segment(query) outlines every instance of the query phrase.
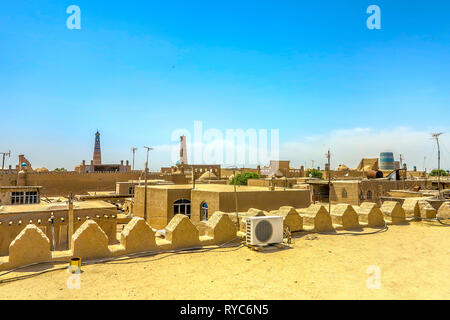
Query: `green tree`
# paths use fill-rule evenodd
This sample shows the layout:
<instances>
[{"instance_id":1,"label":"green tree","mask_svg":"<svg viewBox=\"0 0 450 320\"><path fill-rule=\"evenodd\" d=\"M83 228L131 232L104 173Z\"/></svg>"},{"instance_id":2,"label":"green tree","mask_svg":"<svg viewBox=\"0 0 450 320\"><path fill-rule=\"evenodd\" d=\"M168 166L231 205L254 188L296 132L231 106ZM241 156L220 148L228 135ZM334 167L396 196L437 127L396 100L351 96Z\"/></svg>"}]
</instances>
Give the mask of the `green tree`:
<instances>
[{"instance_id":1,"label":"green tree","mask_svg":"<svg viewBox=\"0 0 450 320\"><path fill-rule=\"evenodd\" d=\"M65 172L68 171L64 168L57 168L53 171L56 172Z\"/></svg>"},{"instance_id":2,"label":"green tree","mask_svg":"<svg viewBox=\"0 0 450 320\"><path fill-rule=\"evenodd\" d=\"M236 176L231 180L230 185L235 185L233 184L240 185L247 185L248 183L248 179L259 179L260 177L260 175L256 173L250 172L247 172L243 173L236 174Z\"/></svg>"},{"instance_id":3,"label":"green tree","mask_svg":"<svg viewBox=\"0 0 450 320\"><path fill-rule=\"evenodd\" d=\"M315 178L322 179L323 175L319 170L315 169L311 169L306 172L306 176L309 177L311 174L311 177Z\"/></svg>"},{"instance_id":4,"label":"green tree","mask_svg":"<svg viewBox=\"0 0 450 320\"><path fill-rule=\"evenodd\" d=\"M439 175L439 171L436 169L435 169L430 172L430 176L437 176ZM448 173L444 170L441 169L441 171L440 169L441 173L440 175L443 176L448 176Z\"/></svg>"}]
</instances>

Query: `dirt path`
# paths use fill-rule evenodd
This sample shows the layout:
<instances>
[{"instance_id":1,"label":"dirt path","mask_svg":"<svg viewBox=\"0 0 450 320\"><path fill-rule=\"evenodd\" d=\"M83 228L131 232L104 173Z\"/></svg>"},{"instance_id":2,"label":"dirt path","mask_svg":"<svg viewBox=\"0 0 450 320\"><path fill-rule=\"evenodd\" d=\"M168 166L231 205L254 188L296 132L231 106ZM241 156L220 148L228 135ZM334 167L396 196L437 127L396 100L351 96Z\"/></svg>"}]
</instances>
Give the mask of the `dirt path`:
<instances>
[{"instance_id":1,"label":"dirt path","mask_svg":"<svg viewBox=\"0 0 450 320\"><path fill-rule=\"evenodd\" d=\"M68 290L66 283L69 275L64 271L57 271L29 279L0 285L0 299L450 299L450 279L447 275L450 270L450 227L429 226L420 222L405 226L391 226L387 232L372 235L354 236L318 235L317 239L309 240L304 236L295 239L291 249L264 253L252 251L247 248L236 249L220 249L225 252L212 251L207 253L176 255L161 259L164 255L121 262L83 267L80 290ZM367 286L368 266L378 266L381 272L380 289L369 290ZM0 279L25 274L14 273ZM374 231L365 228L363 232Z\"/></svg>"}]
</instances>

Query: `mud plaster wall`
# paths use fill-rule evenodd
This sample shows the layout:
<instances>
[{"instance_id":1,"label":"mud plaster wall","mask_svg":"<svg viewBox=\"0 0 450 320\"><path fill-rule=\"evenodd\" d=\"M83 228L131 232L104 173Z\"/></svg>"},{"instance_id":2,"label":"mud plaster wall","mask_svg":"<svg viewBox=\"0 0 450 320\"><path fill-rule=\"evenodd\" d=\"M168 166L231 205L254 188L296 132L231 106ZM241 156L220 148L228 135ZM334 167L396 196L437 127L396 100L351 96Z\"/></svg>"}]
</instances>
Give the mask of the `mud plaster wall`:
<instances>
[{"instance_id":1,"label":"mud plaster wall","mask_svg":"<svg viewBox=\"0 0 450 320\"><path fill-rule=\"evenodd\" d=\"M65 172L46 172L44 173L30 172L26 174L26 185L31 186L42 186L41 195L44 196L66 196L72 192L74 194L85 194L89 191L108 191L115 190L116 182L132 180L137 180L141 174L141 171L133 171L131 172L125 172L87 173ZM17 185L17 174L0 174L0 185Z\"/></svg>"}]
</instances>

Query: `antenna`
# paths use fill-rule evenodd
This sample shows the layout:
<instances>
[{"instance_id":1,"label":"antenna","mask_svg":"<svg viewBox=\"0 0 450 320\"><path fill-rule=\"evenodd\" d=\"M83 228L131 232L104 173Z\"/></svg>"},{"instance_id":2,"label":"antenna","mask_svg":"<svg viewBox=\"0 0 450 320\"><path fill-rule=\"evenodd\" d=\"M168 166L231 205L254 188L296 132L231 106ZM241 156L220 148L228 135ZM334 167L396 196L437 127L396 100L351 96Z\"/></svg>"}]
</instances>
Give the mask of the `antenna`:
<instances>
[{"instance_id":1,"label":"antenna","mask_svg":"<svg viewBox=\"0 0 450 320\"><path fill-rule=\"evenodd\" d=\"M440 149L439 138L443 133L441 132L439 133L432 133L432 139L435 139L437 144L438 150L438 198L441 198L441 194L440 179L441 174L440 165Z\"/></svg>"},{"instance_id":2,"label":"antenna","mask_svg":"<svg viewBox=\"0 0 450 320\"><path fill-rule=\"evenodd\" d=\"M144 187L145 191L144 200L144 220L147 221L147 185L148 179L147 181L148 165L149 151L151 151L155 149L153 148L145 146L143 147L147 150L147 154L145 166L145 183Z\"/></svg>"},{"instance_id":3,"label":"antenna","mask_svg":"<svg viewBox=\"0 0 450 320\"><path fill-rule=\"evenodd\" d=\"M0 152L0 155L1 153L3 157L2 166L2 170L4 170L5 158L6 156L10 157L11 153L10 149L8 152Z\"/></svg>"}]
</instances>

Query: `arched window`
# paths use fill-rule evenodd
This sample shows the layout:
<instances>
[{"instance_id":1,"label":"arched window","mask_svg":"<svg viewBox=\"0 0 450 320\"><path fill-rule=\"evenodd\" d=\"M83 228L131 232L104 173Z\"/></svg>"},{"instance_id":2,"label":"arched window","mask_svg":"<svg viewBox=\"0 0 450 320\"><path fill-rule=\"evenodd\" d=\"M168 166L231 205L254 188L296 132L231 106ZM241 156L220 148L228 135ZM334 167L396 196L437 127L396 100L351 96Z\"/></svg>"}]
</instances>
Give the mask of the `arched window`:
<instances>
[{"instance_id":1,"label":"arched window","mask_svg":"<svg viewBox=\"0 0 450 320\"><path fill-rule=\"evenodd\" d=\"M191 213L191 201L186 199L181 199L174 202L174 215L178 214L182 214L187 215L190 219Z\"/></svg>"},{"instance_id":2,"label":"arched window","mask_svg":"<svg viewBox=\"0 0 450 320\"><path fill-rule=\"evenodd\" d=\"M204 201L201 205L200 212L200 217L201 221L207 221L208 219L208 204L205 202Z\"/></svg>"},{"instance_id":3,"label":"arched window","mask_svg":"<svg viewBox=\"0 0 450 320\"><path fill-rule=\"evenodd\" d=\"M368 190L367 193L367 200L372 200L372 191Z\"/></svg>"},{"instance_id":4,"label":"arched window","mask_svg":"<svg viewBox=\"0 0 450 320\"><path fill-rule=\"evenodd\" d=\"M347 192L345 188L342 190L342 198L347 198L348 194L347 196Z\"/></svg>"}]
</instances>

